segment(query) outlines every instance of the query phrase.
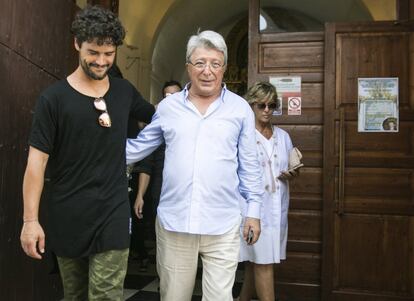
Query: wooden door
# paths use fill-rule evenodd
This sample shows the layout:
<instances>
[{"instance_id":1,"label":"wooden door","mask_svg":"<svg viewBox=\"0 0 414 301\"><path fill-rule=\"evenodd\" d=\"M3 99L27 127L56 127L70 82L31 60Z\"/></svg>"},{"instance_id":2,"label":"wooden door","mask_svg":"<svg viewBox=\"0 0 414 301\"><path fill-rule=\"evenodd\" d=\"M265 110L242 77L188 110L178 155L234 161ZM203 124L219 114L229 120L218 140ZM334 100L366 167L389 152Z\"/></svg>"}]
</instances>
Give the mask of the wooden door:
<instances>
[{"instance_id":1,"label":"wooden door","mask_svg":"<svg viewBox=\"0 0 414 301\"><path fill-rule=\"evenodd\" d=\"M414 114L414 36L411 27L387 22L370 22L355 24L327 24L325 40L324 167L323 238L322 300L331 301L375 301L414 300ZM358 86L357 81L359 77L399 77L399 133L374 133L358 132Z\"/></svg>"},{"instance_id":2,"label":"wooden door","mask_svg":"<svg viewBox=\"0 0 414 301\"><path fill-rule=\"evenodd\" d=\"M63 294L60 280L57 274L49 274L50 270L46 260L38 261L26 256L20 247L20 233L22 225L22 181L27 158L29 134L34 106L40 92L53 82L64 77L74 70L78 63L78 57L73 45L73 39L70 33L70 25L77 8L73 0L65 0L21 1L7 0L1 2L0 15L0 102L0 247L0 300L14 301L33 300L45 301L52 300L61 300ZM46 218L43 208L46 200L42 199L40 219L44 227Z\"/></svg>"},{"instance_id":3,"label":"wooden door","mask_svg":"<svg viewBox=\"0 0 414 301\"><path fill-rule=\"evenodd\" d=\"M269 76L300 76L302 83L302 114L298 116L289 116L287 112L287 100L283 98L283 114L273 118L272 122L288 132L295 146L299 148L303 154L305 167L301 169L301 176L290 183L290 206L288 219L289 227L287 250L287 260L275 266L275 280L276 294L281 300L308 301L320 301L321 263L323 175L322 171L323 145L323 101L324 79L324 32L284 33L259 33L259 1L250 1L249 16L249 86L258 81L269 81Z\"/></svg>"}]
</instances>

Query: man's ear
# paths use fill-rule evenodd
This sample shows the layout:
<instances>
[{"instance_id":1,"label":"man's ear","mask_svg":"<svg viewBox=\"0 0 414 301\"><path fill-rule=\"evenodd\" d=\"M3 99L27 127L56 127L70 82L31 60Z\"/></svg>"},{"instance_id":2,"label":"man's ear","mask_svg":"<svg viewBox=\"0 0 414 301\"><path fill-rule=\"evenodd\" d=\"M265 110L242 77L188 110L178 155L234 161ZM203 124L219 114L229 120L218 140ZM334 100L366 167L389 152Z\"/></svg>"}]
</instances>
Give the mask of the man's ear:
<instances>
[{"instance_id":1,"label":"man's ear","mask_svg":"<svg viewBox=\"0 0 414 301\"><path fill-rule=\"evenodd\" d=\"M81 50L80 49L80 44L79 46L78 42L76 38L74 38L74 46L77 51Z\"/></svg>"}]
</instances>

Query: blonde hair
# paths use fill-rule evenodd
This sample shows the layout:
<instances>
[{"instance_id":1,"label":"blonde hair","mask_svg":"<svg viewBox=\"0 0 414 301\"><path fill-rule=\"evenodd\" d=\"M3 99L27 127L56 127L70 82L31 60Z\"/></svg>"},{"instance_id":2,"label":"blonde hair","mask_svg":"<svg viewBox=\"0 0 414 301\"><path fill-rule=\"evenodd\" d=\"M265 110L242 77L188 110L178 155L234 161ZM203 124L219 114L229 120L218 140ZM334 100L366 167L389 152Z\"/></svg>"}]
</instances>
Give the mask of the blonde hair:
<instances>
[{"instance_id":1,"label":"blonde hair","mask_svg":"<svg viewBox=\"0 0 414 301\"><path fill-rule=\"evenodd\" d=\"M250 105L252 105L256 103L264 103L268 101L271 101L276 103L278 108L280 105L276 89L273 85L267 82L256 82L254 85L249 88L245 96L245 98Z\"/></svg>"}]
</instances>

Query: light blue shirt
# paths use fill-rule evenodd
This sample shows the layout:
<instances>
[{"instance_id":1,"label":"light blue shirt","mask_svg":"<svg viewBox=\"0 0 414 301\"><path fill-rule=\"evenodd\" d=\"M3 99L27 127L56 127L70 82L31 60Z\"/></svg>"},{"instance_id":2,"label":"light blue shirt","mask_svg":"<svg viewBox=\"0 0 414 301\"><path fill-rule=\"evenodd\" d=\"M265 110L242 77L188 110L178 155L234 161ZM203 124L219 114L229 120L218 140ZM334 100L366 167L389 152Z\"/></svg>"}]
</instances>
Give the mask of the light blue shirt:
<instances>
[{"instance_id":1,"label":"light blue shirt","mask_svg":"<svg viewBox=\"0 0 414 301\"><path fill-rule=\"evenodd\" d=\"M209 235L218 235L226 233L240 221L241 210L239 202L247 202L246 216L260 219L260 211L263 194L262 178L257 155L254 114L247 102L242 98L223 87L220 97L209 106L206 113L202 115L188 98L188 84L184 90L167 97L159 105L151 123L145 127L135 139L128 139L126 149L127 164L141 160L157 148L165 139L166 147L161 196L157 212L160 223L166 230L187 233Z\"/></svg>"}]
</instances>

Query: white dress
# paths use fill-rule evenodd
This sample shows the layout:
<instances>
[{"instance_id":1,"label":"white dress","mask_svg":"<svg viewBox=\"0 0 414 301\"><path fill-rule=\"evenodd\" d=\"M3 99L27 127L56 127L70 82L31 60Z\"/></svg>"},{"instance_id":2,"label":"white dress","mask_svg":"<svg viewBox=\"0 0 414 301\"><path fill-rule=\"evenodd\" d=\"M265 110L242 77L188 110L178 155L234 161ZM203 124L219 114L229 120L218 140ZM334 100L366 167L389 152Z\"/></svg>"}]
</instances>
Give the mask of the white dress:
<instances>
[{"instance_id":1,"label":"white dress","mask_svg":"<svg viewBox=\"0 0 414 301\"><path fill-rule=\"evenodd\" d=\"M274 126L273 129L273 136L269 139L265 138L261 133L256 130L256 135L258 156L264 182L265 194L261 209L261 234L258 241L254 245L250 246L246 244L241 234L241 244L239 262L248 261L260 264L280 263L280 260L286 259L286 251L288 227L288 223L287 219L289 203L289 182L277 179L281 172L288 170L288 158L290 150L293 148L291 140L287 132ZM245 202L241 202L242 212L245 212L246 208Z\"/></svg>"}]
</instances>

